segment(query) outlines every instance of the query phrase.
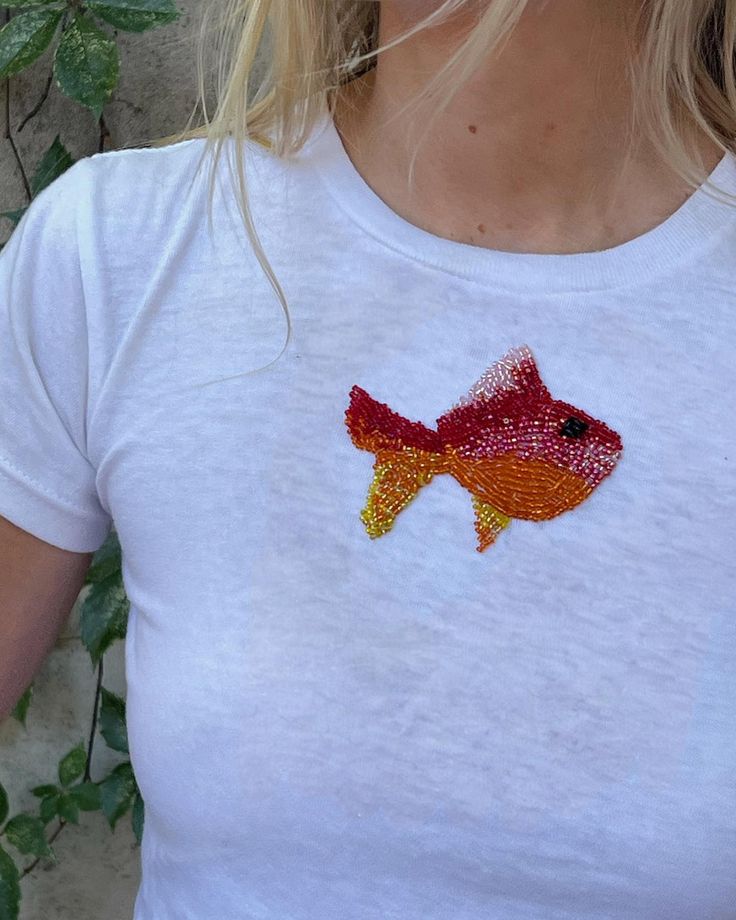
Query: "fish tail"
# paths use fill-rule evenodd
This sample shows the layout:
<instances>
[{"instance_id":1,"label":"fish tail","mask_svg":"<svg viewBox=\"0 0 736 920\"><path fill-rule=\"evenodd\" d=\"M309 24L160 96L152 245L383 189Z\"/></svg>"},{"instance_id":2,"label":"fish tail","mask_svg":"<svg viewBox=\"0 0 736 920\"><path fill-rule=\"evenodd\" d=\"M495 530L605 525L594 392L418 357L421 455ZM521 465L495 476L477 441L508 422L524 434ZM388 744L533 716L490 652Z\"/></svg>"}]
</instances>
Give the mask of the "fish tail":
<instances>
[{"instance_id":1,"label":"fish tail","mask_svg":"<svg viewBox=\"0 0 736 920\"><path fill-rule=\"evenodd\" d=\"M376 456L373 479L369 487L366 503L360 515L370 537L377 537L390 530L398 513L413 499L422 486L430 482L436 473L446 471L446 461L438 434L420 422L412 422L376 400L357 385L350 390L350 404L345 414L346 425L355 446L373 452Z\"/></svg>"},{"instance_id":2,"label":"fish tail","mask_svg":"<svg viewBox=\"0 0 736 920\"><path fill-rule=\"evenodd\" d=\"M368 491L366 503L360 515L369 536L377 537L390 530L398 513L413 499L422 486L430 482L434 475L429 458L424 458L424 463L411 448L404 452L378 451L374 465L374 475Z\"/></svg>"}]
</instances>

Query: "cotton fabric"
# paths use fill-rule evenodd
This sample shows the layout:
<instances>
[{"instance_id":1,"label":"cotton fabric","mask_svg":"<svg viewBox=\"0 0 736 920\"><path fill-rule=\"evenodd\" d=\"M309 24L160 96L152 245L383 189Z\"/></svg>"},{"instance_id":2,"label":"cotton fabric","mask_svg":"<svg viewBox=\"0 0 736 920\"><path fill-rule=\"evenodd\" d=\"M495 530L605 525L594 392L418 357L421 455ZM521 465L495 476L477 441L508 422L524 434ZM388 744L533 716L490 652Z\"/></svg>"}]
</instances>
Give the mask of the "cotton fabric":
<instances>
[{"instance_id":1,"label":"cotton fabric","mask_svg":"<svg viewBox=\"0 0 736 920\"><path fill-rule=\"evenodd\" d=\"M603 251L563 255L500 252L432 235L395 213L356 171L327 112L302 151L283 161L253 140L246 145L246 172L256 228L289 304L294 334L283 354L287 318L246 239L223 161L208 229L206 168L195 174L205 141L105 152L77 162L33 201L0 257L0 514L45 541L73 552L95 552L114 526L123 550L123 579L131 604L125 648L129 750L146 809L134 920L732 920L736 917L736 210L699 189L667 220L635 239ZM624 451L613 473L579 506L548 521L513 520L491 547L477 552L470 495L451 476L438 476L399 514L390 532L371 540L360 520L376 457L352 445L343 418L354 383L407 418L432 426L509 347L527 344L552 395L579 406L620 433ZM710 178L725 191L736 192L736 159L727 153Z\"/></svg>"}]
</instances>

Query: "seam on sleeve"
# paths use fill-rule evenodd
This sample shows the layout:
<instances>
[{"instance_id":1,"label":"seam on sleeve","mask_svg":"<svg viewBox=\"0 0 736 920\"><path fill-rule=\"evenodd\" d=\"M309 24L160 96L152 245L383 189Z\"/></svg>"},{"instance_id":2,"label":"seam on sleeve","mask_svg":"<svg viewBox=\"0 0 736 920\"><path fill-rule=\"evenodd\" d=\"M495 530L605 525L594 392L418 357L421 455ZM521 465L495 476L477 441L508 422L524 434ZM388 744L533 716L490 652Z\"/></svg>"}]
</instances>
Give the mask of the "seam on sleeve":
<instances>
[{"instance_id":1,"label":"seam on sleeve","mask_svg":"<svg viewBox=\"0 0 736 920\"><path fill-rule=\"evenodd\" d=\"M89 510L73 502L67 497L62 496L51 490L44 484L34 478L21 469L7 457L0 455L0 463L4 465L11 470L27 483L35 487L40 492L72 510L77 514L91 518L95 517L95 515L90 514Z\"/></svg>"}]
</instances>

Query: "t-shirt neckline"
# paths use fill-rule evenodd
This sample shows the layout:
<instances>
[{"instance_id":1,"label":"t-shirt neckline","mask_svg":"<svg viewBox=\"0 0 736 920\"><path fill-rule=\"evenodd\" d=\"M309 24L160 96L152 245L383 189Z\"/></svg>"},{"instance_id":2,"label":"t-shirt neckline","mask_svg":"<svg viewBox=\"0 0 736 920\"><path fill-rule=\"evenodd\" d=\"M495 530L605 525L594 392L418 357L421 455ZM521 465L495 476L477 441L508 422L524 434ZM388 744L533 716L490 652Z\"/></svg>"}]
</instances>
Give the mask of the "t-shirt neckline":
<instances>
[{"instance_id":1,"label":"t-shirt neckline","mask_svg":"<svg viewBox=\"0 0 736 920\"><path fill-rule=\"evenodd\" d=\"M574 291L595 291L642 283L694 258L716 241L736 217L736 207L715 198L701 184L680 207L661 223L635 238L605 250L567 254L521 253L490 249L438 236L406 220L385 203L360 174L348 155L329 111L325 108L312 133L296 157L307 169L314 169L333 201L365 232L387 247L421 263L497 289L534 293ZM709 180L728 193L736 193L736 157L729 150L710 173Z\"/></svg>"}]
</instances>

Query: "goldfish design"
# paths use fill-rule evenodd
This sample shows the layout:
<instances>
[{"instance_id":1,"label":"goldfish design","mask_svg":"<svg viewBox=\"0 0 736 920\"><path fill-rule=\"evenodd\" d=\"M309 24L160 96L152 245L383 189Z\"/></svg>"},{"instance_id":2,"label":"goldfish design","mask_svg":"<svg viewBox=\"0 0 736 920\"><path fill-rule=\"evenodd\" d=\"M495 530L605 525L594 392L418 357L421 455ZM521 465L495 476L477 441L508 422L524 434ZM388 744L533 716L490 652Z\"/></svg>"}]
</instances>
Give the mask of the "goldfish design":
<instances>
[{"instance_id":1,"label":"goldfish design","mask_svg":"<svg viewBox=\"0 0 736 920\"><path fill-rule=\"evenodd\" d=\"M608 426L571 404L553 398L543 382L529 346L522 345L509 349L503 357L488 367L462 398L436 420L436 430L402 416L355 384L352 388L344 419L354 446L375 453L374 475L360 516L371 539L391 530L397 515L436 474L448 473L470 492L475 515L476 549L482 553L513 518L539 521L550 519L578 505L612 472L623 450L620 436Z\"/></svg>"}]
</instances>

